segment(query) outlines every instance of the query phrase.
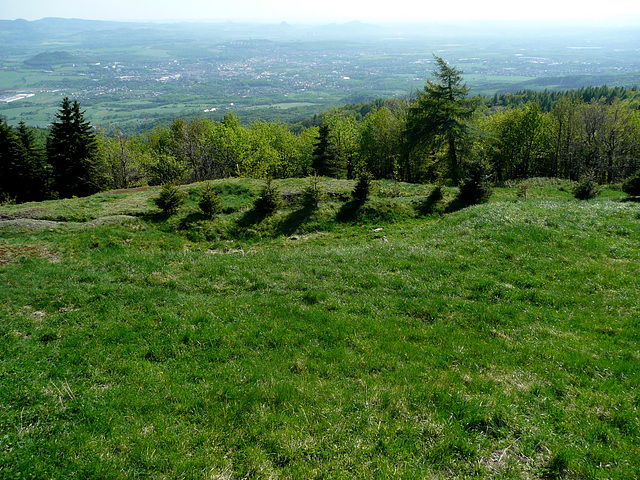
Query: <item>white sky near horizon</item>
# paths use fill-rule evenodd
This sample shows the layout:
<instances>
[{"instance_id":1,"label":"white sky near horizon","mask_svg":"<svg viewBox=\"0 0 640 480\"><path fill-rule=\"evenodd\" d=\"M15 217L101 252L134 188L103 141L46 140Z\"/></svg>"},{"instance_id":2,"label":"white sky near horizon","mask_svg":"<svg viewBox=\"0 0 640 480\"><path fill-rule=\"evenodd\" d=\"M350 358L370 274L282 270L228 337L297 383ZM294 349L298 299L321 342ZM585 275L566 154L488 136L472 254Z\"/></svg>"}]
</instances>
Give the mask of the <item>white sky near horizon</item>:
<instances>
[{"instance_id":1,"label":"white sky near horizon","mask_svg":"<svg viewBox=\"0 0 640 480\"><path fill-rule=\"evenodd\" d=\"M614 21L624 24L640 24L640 0L538 0L532 3L509 0L455 0L451 1L417 0L324 0L320 2L305 0L152 0L111 0L103 1L77 0L0 0L0 19L11 20L18 19L35 20L47 17L76 18L97 20L186 21L225 21L306 22L349 21L356 20L379 23L400 22L495 20L547 21L551 22L576 21L586 21L593 23Z\"/></svg>"}]
</instances>

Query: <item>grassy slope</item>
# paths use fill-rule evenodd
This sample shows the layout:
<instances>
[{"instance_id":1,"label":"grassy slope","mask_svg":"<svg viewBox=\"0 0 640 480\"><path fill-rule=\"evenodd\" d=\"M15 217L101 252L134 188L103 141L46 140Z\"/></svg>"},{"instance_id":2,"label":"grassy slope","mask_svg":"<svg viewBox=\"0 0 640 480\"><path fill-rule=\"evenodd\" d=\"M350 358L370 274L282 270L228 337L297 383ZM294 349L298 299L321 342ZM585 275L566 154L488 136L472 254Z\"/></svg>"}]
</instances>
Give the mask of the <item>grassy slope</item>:
<instances>
[{"instance_id":1,"label":"grassy slope","mask_svg":"<svg viewBox=\"0 0 640 480\"><path fill-rule=\"evenodd\" d=\"M0 232L0 299L0 477L67 478L467 478L632 478L640 476L639 372L640 294L640 206L609 190L596 201L578 202L552 184L530 189L527 201L517 200L513 189L499 189L490 203L436 216L416 216L412 201L428 193L429 187L402 185L403 196L390 200L385 192L359 210L338 202L324 202L317 211L292 206L265 220L245 212L259 186L251 181L220 182L227 213L209 222L196 213L197 186L184 187L192 196L184 212L170 220L154 213L147 200L156 190L102 194L88 198L2 208L0 215L80 222L115 214L137 214L139 219L121 224L85 227L78 223L37 229L5 226ZM281 182L282 191L297 191L300 181ZM350 191L347 183L326 184L333 191Z\"/></svg>"}]
</instances>

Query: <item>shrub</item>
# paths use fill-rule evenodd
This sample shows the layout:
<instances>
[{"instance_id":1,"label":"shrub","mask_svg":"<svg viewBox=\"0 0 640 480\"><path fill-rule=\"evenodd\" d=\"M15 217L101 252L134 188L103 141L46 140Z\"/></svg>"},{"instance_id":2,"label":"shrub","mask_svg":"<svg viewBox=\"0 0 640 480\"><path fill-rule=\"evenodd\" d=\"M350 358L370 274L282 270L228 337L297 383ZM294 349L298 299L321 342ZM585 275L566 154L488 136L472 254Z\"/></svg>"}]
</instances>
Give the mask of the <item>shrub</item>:
<instances>
[{"instance_id":1,"label":"shrub","mask_svg":"<svg viewBox=\"0 0 640 480\"><path fill-rule=\"evenodd\" d=\"M435 204L436 204L441 201L444 197L444 194L441 185L436 185L429 195L428 200Z\"/></svg>"},{"instance_id":2,"label":"shrub","mask_svg":"<svg viewBox=\"0 0 640 480\"><path fill-rule=\"evenodd\" d=\"M0 206L9 205L13 205L17 203L16 198L11 196L10 194L5 192L1 192L0 195Z\"/></svg>"},{"instance_id":3,"label":"shrub","mask_svg":"<svg viewBox=\"0 0 640 480\"><path fill-rule=\"evenodd\" d=\"M623 183L622 188L623 192L624 192L630 196L640 196L640 170L638 170L633 176L629 178Z\"/></svg>"},{"instance_id":4,"label":"shrub","mask_svg":"<svg viewBox=\"0 0 640 480\"><path fill-rule=\"evenodd\" d=\"M282 197L278 188L272 184L271 179L269 179L261 191L261 192L254 205L254 210L260 213L266 214L270 214L279 209L282 205Z\"/></svg>"},{"instance_id":5,"label":"shrub","mask_svg":"<svg viewBox=\"0 0 640 480\"><path fill-rule=\"evenodd\" d=\"M186 201L186 194L182 192L174 185L169 183L162 184L162 187L159 196L153 199L153 200L157 207L161 209L165 213L171 215L176 213L179 209Z\"/></svg>"},{"instance_id":6,"label":"shrub","mask_svg":"<svg viewBox=\"0 0 640 480\"><path fill-rule=\"evenodd\" d=\"M600 188L595 181L592 175L584 175L576 185L573 189L573 194L576 199L583 200L587 200L595 198L600 192Z\"/></svg>"},{"instance_id":7,"label":"shrub","mask_svg":"<svg viewBox=\"0 0 640 480\"><path fill-rule=\"evenodd\" d=\"M201 198L199 202L199 206L202 211L204 215L211 217L217 214L222 212L223 208L220 196L213 188L212 183L207 183L203 188L201 194Z\"/></svg>"},{"instance_id":8,"label":"shrub","mask_svg":"<svg viewBox=\"0 0 640 480\"><path fill-rule=\"evenodd\" d=\"M516 194L517 197L522 199L525 200L527 199L528 187L528 185L524 183L521 183L518 187Z\"/></svg>"},{"instance_id":9,"label":"shrub","mask_svg":"<svg viewBox=\"0 0 640 480\"><path fill-rule=\"evenodd\" d=\"M358 180L352 192L353 199L359 202L363 202L366 201L370 193L372 180L371 176L368 172L364 172L359 175Z\"/></svg>"},{"instance_id":10,"label":"shrub","mask_svg":"<svg viewBox=\"0 0 640 480\"><path fill-rule=\"evenodd\" d=\"M307 185L302 192L302 196L301 201L304 206L310 206L316 208L320 205L319 204L323 199L325 195L323 190L319 185L320 177L316 175L309 177Z\"/></svg>"},{"instance_id":11,"label":"shrub","mask_svg":"<svg viewBox=\"0 0 640 480\"><path fill-rule=\"evenodd\" d=\"M462 202L470 204L480 203L486 201L492 194L490 179L489 169L486 163L479 159L472 162L469 166L467 176L462 182L459 187L458 199Z\"/></svg>"}]
</instances>

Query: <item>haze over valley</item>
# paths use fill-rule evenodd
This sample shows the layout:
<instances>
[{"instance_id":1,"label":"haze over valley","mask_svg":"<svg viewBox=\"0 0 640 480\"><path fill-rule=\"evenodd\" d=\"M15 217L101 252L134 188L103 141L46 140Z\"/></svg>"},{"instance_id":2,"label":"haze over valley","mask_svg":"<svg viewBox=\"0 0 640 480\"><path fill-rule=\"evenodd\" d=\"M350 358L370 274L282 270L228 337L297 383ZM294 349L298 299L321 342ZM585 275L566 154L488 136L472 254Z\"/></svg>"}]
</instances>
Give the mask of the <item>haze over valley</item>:
<instances>
[{"instance_id":1,"label":"haze over valley","mask_svg":"<svg viewBox=\"0 0 640 480\"><path fill-rule=\"evenodd\" d=\"M627 26L606 26L500 22L401 24L392 26L358 22L319 25L279 23L145 23L96 21L50 18L34 21L0 20L0 114L13 124L21 120L33 126L50 124L63 96L79 99L93 122L137 132L159 123L166 124L174 117L202 116L219 119L230 109L243 118L294 121L339 105L396 96L406 98L422 87L433 68L433 53L460 67L472 94L490 95L527 89L566 89L600 85L631 87L640 83L639 28Z\"/></svg>"}]
</instances>

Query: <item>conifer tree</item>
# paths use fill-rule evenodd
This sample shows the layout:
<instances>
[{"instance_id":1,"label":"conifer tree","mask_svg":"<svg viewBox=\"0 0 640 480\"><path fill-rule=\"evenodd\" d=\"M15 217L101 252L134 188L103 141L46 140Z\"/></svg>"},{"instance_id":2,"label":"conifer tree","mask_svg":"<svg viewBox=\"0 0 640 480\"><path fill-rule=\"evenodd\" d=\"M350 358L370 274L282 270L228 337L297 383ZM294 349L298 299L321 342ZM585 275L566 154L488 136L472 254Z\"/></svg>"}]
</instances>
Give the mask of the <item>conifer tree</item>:
<instances>
[{"instance_id":1,"label":"conifer tree","mask_svg":"<svg viewBox=\"0 0 640 480\"><path fill-rule=\"evenodd\" d=\"M319 129L319 134L317 142L314 147L312 168L320 175L329 175L333 173L329 167L329 164L331 160L329 145L329 127L327 123L323 123Z\"/></svg>"},{"instance_id":2,"label":"conifer tree","mask_svg":"<svg viewBox=\"0 0 640 480\"><path fill-rule=\"evenodd\" d=\"M4 119L0 117L0 201L12 200L16 200L15 184L16 162L18 156L19 144L14 131L7 123Z\"/></svg>"},{"instance_id":3,"label":"conifer tree","mask_svg":"<svg viewBox=\"0 0 640 480\"><path fill-rule=\"evenodd\" d=\"M357 124L353 118L335 112L327 118L320 127L318 140L313 153L314 157L312 166L318 175L339 178L352 178L356 172L356 167L355 163L358 138Z\"/></svg>"},{"instance_id":4,"label":"conifer tree","mask_svg":"<svg viewBox=\"0 0 640 480\"><path fill-rule=\"evenodd\" d=\"M19 124L16 135L19 143L19 151L21 159L20 165L21 183L20 189L21 193L19 199L26 201L41 201L47 196L49 185L49 170L44 157L44 151L37 143L32 129L28 127L22 120Z\"/></svg>"},{"instance_id":5,"label":"conifer tree","mask_svg":"<svg viewBox=\"0 0 640 480\"><path fill-rule=\"evenodd\" d=\"M423 91L419 91L417 100L410 110L407 128L407 135L410 147L414 148L420 145L425 145L434 150L441 148L445 148L449 176L456 184L459 180L461 173L460 150L468 131L467 123L472 116L476 106L468 97L469 88L462 84L462 72L454 67L448 65L442 58L435 56L437 70L433 72L436 81L428 80Z\"/></svg>"},{"instance_id":6,"label":"conifer tree","mask_svg":"<svg viewBox=\"0 0 640 480\"><path fill-rule=\"evenodd\" d=\"M57 120L52 124L47 143L47 158L53 170L53 188L61 198L73 196L86 196L98 191L98 177L95 159L97 147L95 136L89 121L84 119L84 112L77 101L71 102L67 96L62 102L60 111L56 115Z\"/></svg>"}]
</instances>

